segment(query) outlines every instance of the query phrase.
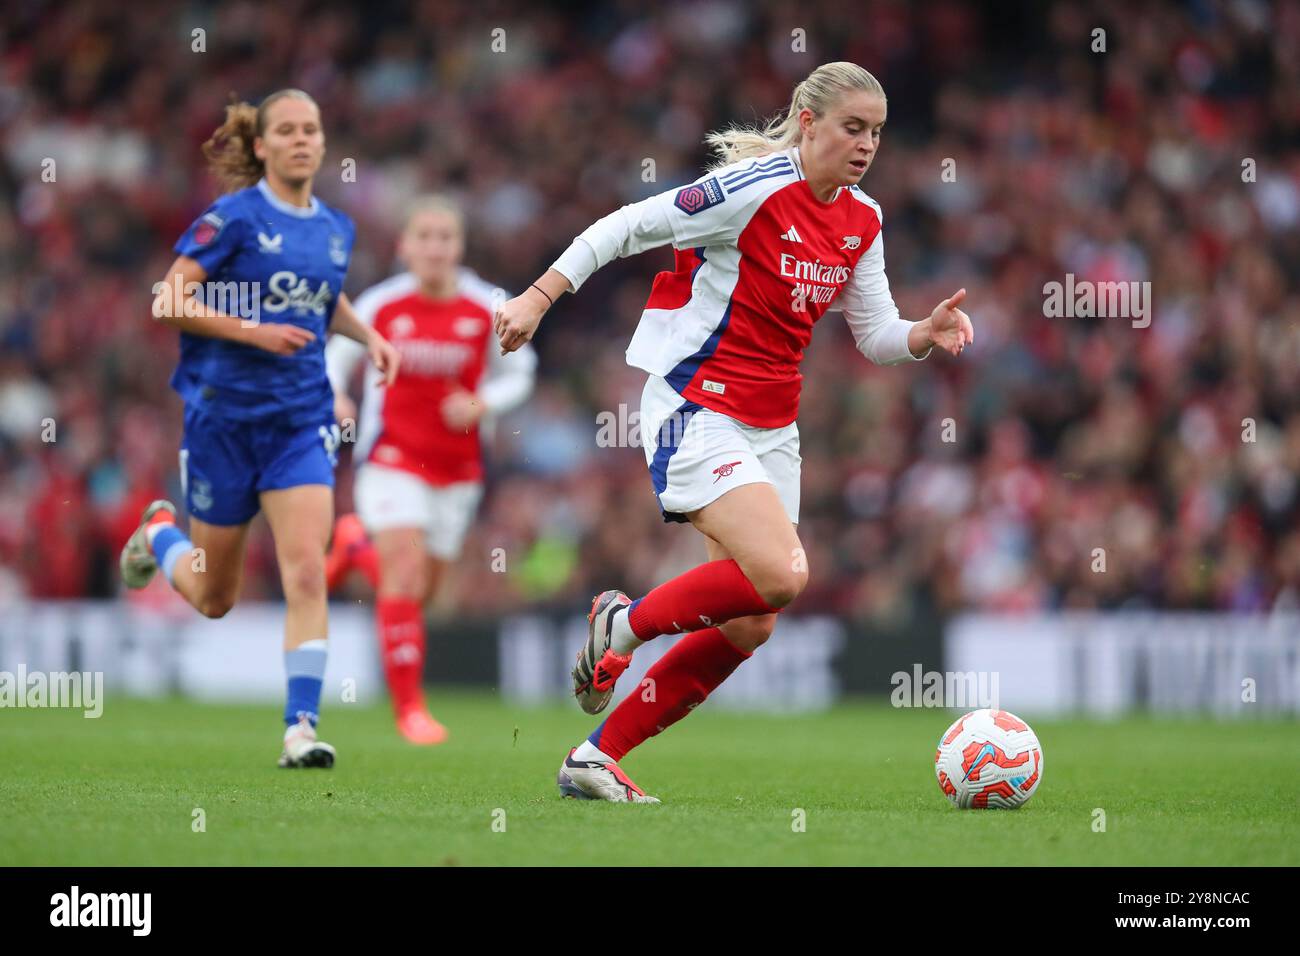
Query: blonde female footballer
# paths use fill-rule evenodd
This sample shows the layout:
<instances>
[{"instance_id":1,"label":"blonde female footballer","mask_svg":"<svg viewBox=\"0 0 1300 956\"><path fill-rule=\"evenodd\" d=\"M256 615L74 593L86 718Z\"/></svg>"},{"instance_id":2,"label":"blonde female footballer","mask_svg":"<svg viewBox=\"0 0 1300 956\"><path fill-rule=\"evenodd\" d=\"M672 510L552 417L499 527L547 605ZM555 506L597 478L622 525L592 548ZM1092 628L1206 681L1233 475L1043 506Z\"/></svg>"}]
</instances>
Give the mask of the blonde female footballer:
<instances>
[{"instance_id":1,"label":"blonde female footballer","mask_svg":"<svg viewBox=\"0 0 1300 956\"><path fill-rule=\"evenodd\" d=\"M957 356L974 339L970 318L958 307L966 295L962 288L917 323L900 319L884 271L881 207L857 186L878 151L887 102L879 81L855 63L834 62L819 67L795 88L787 114L759 130L734 128L708 136L719 162L695 183L621 208L588 227L534 285L500 307L494 323L503 351L528 343L550 305L612 260L671 243L677 267L657 277L626 358L649 374L640 405L644 453L665 520L691 523L704 537L710 560L632 600L618 590L604 591L593 600L588 638L572 672L575 696L587 714L605 710L636 649L662 635L687 632L649 671L656 694L635 690L562 762L557 781L565 797L655 803L617 765L631 749L689 714L772 634L777 613L801 593L809 578L797 529L800 482L798 411L801 360L816 321L832 307L843 312L863 356L885 366L924 359L935 346Z\"/></svg>"}]
</instances>

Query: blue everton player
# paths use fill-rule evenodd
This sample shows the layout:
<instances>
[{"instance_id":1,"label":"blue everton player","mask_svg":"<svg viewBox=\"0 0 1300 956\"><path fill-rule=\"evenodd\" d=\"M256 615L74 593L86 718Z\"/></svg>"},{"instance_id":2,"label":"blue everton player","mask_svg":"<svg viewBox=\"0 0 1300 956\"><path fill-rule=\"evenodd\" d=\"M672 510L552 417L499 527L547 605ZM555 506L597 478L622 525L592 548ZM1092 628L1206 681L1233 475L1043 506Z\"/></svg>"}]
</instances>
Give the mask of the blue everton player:
<instances>
[{"instance_id":1,"label":"blue everton player","mask_svg":"<svg viewBox=\"0 0 1300 956\"><path fill-rule=\"evenodd\" d=\"M203 615L217 619L229 611L239 595L249 524L260 509L265 513L273 535L287 606L284 648L288 682L282 767L331 767L335 750L315 735L328 642L324 557L333 521L333 464L340 436L324 361L325 336L332 331L366 345L371 360L391 384L398 370L398 353L378 332L358 320L342 290L356 231L350 219L312 196L313 179L322 164L325 142L318 106L305 92L284 89L267 97L256 109L244 102L227 107L226 121L203 147L211 168L227 189L181 237L167 279L155 287L154 316L181 331L180 361L170 381L185 403L179 474L190 517L189 538L175 525L175 506L162 499L151 504L123 550L120 564L126 586L143 588L158 570Z\"/></svg>"}]
</instances>

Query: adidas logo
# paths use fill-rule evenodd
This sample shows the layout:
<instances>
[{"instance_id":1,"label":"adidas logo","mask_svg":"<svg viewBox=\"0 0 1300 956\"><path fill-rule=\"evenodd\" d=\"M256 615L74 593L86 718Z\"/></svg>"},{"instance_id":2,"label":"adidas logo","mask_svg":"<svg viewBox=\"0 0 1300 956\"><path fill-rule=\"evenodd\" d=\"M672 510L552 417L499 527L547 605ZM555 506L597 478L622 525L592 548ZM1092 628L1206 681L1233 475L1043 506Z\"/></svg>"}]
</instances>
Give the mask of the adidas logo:
<instances>
[{"instance_id":1,"label":"adidas logo","mask_svg":"<svg viewBox=\"0 0 1300 956\"><path fill-rule=\"evenodd\" d=\"M781 239L797 243L803 243L794 226L792 224L787 233L780 235Z\"/></svg>"}]
</instances>

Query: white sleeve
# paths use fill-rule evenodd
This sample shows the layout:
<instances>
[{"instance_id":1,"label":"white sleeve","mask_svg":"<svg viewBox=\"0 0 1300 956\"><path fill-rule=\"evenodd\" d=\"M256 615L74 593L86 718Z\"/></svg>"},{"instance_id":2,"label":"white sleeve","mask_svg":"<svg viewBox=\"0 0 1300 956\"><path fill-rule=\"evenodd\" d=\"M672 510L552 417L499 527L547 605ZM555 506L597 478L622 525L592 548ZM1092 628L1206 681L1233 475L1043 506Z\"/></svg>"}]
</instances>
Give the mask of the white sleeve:
<instances>
[{"instance_id":1,"label":"white sleeve","mask_svg":"<svg viewBox=\"0 0 1300 956\"><path fill-rule=\"evenodd\" d=\"M875 364L890 365L922 360L930 354L930 349L919 357L912 354L908 346L908 335L914 323L900 318L890 290L885 271L883 248L883 229L876 235L871 245L859 260L845 285L831 307L842 311L853 334L858 350Z\"/></svg>"},{"instance_id":2,"label":"white sleeve","mask_svg":"<svg viewBox=\"0 0 1300 956\"><path fill-rule=\"evenodd\" d=\"M671 243L680 249L736 241L745 218L740 214L764 195L761 191L752 191L743 198L728 197L716 173L710 173L693 183L622 207L594 223L579 236L551 267L567 277L574 292L597 270L615 259L632 255Z\"/></svg>"},{"instance_id":3,"label":"white sleeve","mask_svg":"<svg viewBox=\"0 0 1300 956\"><path fill-rule=\"evenodd\" d=\"M336 332L329 337L325 350L326 373L335 394L345 393L357 366L367 353L366 346ZM363 324L373 327L376 312L380 303L380 298L374 286L361 294L353 303L354 312Z\"/></svg>"},{"instance_id":4,"label":"white sleeve","mask_svg":"<svg viewBox=\"0 0 1300 956\"><path fill-rule=\"evenodd\" d=\"M536 352L527 344L517 350L502 356L494 336L488 341L488 358L486 371L478 389L478 397L484 404L489 414L497 415L510 411L522 403L532 392L537 362Z\"/></svg>"}]
</instances>

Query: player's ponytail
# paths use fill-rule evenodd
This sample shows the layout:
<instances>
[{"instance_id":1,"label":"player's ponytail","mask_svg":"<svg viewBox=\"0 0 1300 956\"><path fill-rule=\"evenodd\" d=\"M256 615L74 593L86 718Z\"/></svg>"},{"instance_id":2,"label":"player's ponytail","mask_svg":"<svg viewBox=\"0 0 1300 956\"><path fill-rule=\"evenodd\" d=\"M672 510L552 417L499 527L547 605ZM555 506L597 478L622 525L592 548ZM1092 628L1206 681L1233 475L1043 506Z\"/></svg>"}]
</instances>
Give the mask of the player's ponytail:
<instances>
[{"instance_id":1,"label":"player's ponytail","mask_svg":"<svg viewBox=\"0 0 1300 956\"><path fill-rule=\"evenodd\" d=\"M873 75L855 63L839 61L821 65L795 87L789 107L784 116L778 114L765 124L757 127L734 125L724 130L709 133L704 140L716 157L710 168L715 169L742 160L783 150L799 143L801 136L798 118L801 109L808 108L818 117L823 116L842 93L859 90L885 96L882 86Z\"/></svg>"},{"instance_id":2,"label":"player's ponytail","mask_svg":"<svg viewBox=\"0 0 1300 956\"><path fill-rule=\"evenodd\" d=\"M256 184L265 174L264 162L254 153L254 140L265 132L267 111L274 102L285 97L297 97L315 103L309 94L297 89L283 89L269 95L256 108L246 102L233 102L227 106L225 120L203 145L202 151L210 170L221 184L224 192L233 192Z\"/></svg>"}]
</instances>

